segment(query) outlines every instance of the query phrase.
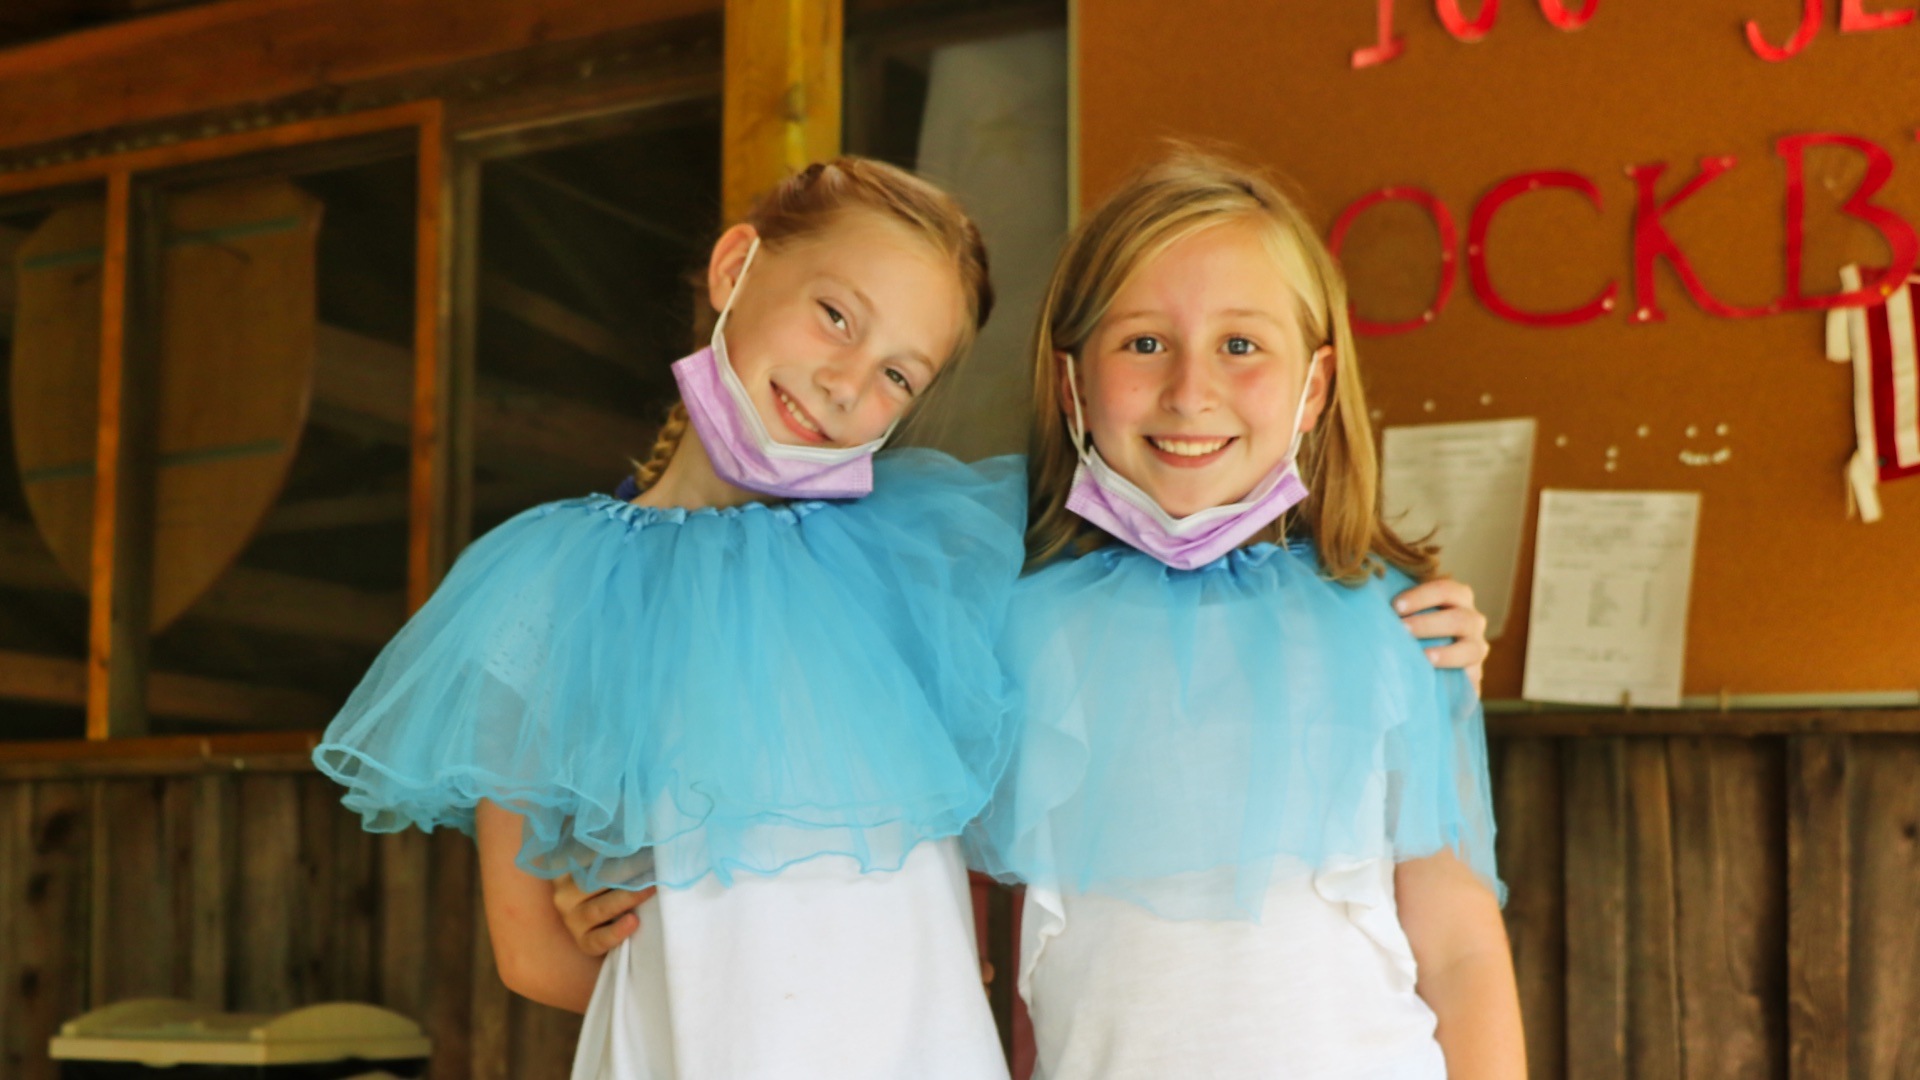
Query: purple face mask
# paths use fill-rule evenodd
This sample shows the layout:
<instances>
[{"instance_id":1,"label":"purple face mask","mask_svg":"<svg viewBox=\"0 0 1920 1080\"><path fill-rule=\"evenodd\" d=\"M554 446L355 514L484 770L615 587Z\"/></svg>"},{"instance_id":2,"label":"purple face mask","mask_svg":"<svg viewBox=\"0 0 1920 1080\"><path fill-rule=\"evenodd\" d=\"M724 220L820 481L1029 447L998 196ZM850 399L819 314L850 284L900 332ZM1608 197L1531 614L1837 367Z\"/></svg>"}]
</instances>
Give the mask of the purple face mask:
<instances>
[{"instance_id":1,"label":"purple face mask","mask_svg":"<svg viewBox=\"0 0 1920 1080\"><path fill-rule=\"evenodd\" d=\"M671 366L684 406L717 475L731 485L763 494L785 498L841 499L862 497L872 491L872 458L893 432L892 426L876 440L853 447L798 446L775 442L728 359L723 330L734 299L738 296L760 241L754 240L737 282L715 325L710 345Z\"/></svg>"},{"instance_id":2,"label":"purple face mask","mask_svg":"<svg viewBox=\"0 0 1920 1080\"><path fill-rule=\"evenodd\" d=\"M1297 454L1302 434L1300 430L1309 385L1320 354L1314 352L1294 420L1292 441L1285 457L1243 500L1206 509L1175 519L1149 495L1110 467L1087 440L1072 359L1066 362L1074 409L1074 435L1080 458L1066 504L1068 510L1142 552L1175 569L1190 570L1207 565L1247 542L1289 509L1306 499L1309 492L1297 469Z\"/></svg>"}]
</instances>

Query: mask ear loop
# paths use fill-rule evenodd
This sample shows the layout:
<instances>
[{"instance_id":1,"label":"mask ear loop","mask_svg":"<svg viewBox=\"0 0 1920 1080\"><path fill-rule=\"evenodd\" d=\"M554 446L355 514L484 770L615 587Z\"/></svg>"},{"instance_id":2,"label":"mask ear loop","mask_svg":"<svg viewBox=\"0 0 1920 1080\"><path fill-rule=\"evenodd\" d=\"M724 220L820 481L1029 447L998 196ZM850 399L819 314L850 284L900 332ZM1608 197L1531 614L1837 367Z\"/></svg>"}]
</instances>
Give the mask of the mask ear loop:
<instances>
[{"instance_id":1,"label":"mask ear loop","mask_svg":"<svg viewBox=\"0 0 1920 1080\"><path fill-rule=\"evenodd\" d=\"M1076 454L1080 461L1091 466L1091 455L1088 444L1080 396L1075 375L1075 358L1068 354L1066 362L1066 370L1073 407L1073 428L1072 432Z\"/></svg>"},{"instance_id":2,"label":"mask ear loop","mask_svg":"<svg viewBox=\"0 0 1920 1080\"><path fill-rule=\"evenodd\" d=\"M715 336L720 335L729 316L733 304L743 286L752 263L760 245L760 240L757 235L752 242L739 274L716 320L715 327Z\"/></svg>"},{"instance_id":3,"label":"mask ear loop","mask_svg":"<svg viewBox=\"0 0 1920 1080\"><path fill-rule=\"evenodd\" d=\"M1287 458L1289 462L1295 461L1305 433L1301 430L1301 426L1312 380L1320 355L1331 350L1332 345L1322 345L1312 353L1293 422L1293 432Z\"/></svg>"}]
</instances>

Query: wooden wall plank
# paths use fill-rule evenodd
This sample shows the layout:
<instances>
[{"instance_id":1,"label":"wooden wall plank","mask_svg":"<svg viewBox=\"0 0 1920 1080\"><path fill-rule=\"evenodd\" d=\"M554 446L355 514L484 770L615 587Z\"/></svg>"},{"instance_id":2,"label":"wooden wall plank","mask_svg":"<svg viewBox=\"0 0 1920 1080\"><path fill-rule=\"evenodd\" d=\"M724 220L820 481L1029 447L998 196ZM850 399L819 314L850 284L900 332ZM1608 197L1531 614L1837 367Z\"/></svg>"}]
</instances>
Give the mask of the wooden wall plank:
<instances>
[{"instance_id":1,"label":"wooden wall plank","mask_svg":"<svg viewBox=\"0 0 1920 1080\"><path fill-rule=\"evenodd\" d=\"M231 908L235 918L231 953L233 997L228 1007L244 1011L280 1011L294 1006L305 982L289 932L289 923L302 920L307 906L300 899L305 879L300 866L300 822L297 790L286 776L243 776L237 782L238 825L232 858L238 861L237 894Z\"/></svg>"},{"instance_id":2,"label":"wooden wall plank","mask_svg":"<svg viewBox=\"0 0 1920 1080\"><path fill-rule=\"evenodd\" d=\"M480 902L480 893L477 880L472 895L476 917L470 922L472 962L471 993L471 1080L506 1080L515 1075L510 1069L512 1045L511 1013L514 999L499 977L490 942L490 935Z\"/></svg>"},{"instance_id":3,"label":"wooden wall plank","mask_svg":"<svg viewBox=\"0 0 1920 1080\"><path fill-rule=\"evenodd\" d=\"M3 990L10 1031L9 1057L18 1054L18 1070L7 1073L22 1080L55 1080L58 1072L46 1055L46 1044L60 1023L87 1008L89 905L88 861L91 845L91 805L85 783L51 782L23 787L29 794L28 854L18 867L19 905L8 931L14 935L15 980Z\"/></svg>"},{"instance_id":4,"label":"wooden wall plank","mask_svg":"<svg viewBox=\"0 0 1920 1080\"><path fill-rule=\"evenodd\" d=\"M1738 739L1678 738L1668 743L1674 834L1674 892L1677 908L1677 958L1685 1074L1689 1077L1785 1077L1784 950L1780 948L1785 929L1784 818L1780 811L1782 757L1774 747Z\"/></svg>"},{"instance_id":5,"label":"wooden wall plank","mask_svg":"<svg viewBox=\"0 0 1920 1080\"><path fill-rule=\"evenodd\" d=\"M469 1080L474 1070L473 1015L470 987L475 979L473 932L477 920L478 873L473 842L455 830L441 829L429 838L430 866L429 909L431 913L430 968L425 1023L433 1045L432 1080Z\"/></svg>"},{"instance_id":6,"label":"wooden wall plank","mask_svg":"<svg viewBox=\"0 0 1920 1080\"><path fill-rule=\"evenodd\" d=\"M23 909L28 887L30 856L33 849L32 821L33 787L27 784L0 784L0 916L10 931L0 934L0 1075L16 1076L24 1073L28 1039L27 1016L17 995L22 984L24 916Z\"/></svg>"},{"instance_id":7,"label":"wooden wall plank","mask_svg":"<svg viewBox=\"0 0 1920 1080\"><path fill-rule=\"evenodd\" d=\"M1565 788L1565 920L1571 931L1566 939L1566 1075L1572 1080L1625 1080L1627 1073L1627 913L1628 847L1626 752L1622 739L1596 739L1565 743L1562 747Z\"/></svg>"},{"instance_id":8,"label":"wooden wall plank","mask_svg":"<svg viewBox=\"0 0 1920 1080\"><path fill-rule=\"evenodd\" d=\"M89 996L94 1007L131 997L172 996L184 990L181 977L188 943L169 931L176 924L176 894L166 801L167 782L161 779L95 780L94 852L93 967Z\"/></svg>"},{"instance_id":9,"label":"wooden wall plank","mask_svg":"<svg viewBox=\"0 0 1920 1080\"><path fill-rule=\"evenodd\" d=\"M332 813L337 801L337 787L330 791L319 786L328 782L317 776L285 777L297 805L298 829L297 872L292 896L297 906L283 919L289 942L290 966L295 975L290 997L295 1007L338 996L334 986L338 973L334 945L334 890L329 886L336 871Z\"/></svg>"},{"instance_id":10,"label":"wooden wall plank","mask_svg":"<svg viewBox=\"0 0 1920 1080\"><path fill-rule=\"evenodd\" d=\"M1679 1080L1683 1069L1677 954L1677 928L1672 817L1666 738L1634 738L1627 743L1627 801L1631 851L1628 896L1629 954L1628 1016L1630 1073L1638 1080Z\"/></svg>"},{"instance_id":11,"label":"wooden wall plank","mask_svg":"<svg viewBox=\"0 0 1920 1080\"><path fill-rule=\"evenodd\" d=\"M322 775L304 778L332 833L332 865L321 870L328 877L331 900L330 979L327 997L363 1001L374 1001L379 991L374 952L378 897L374 837L361 829L359 818L340 805L341 788Z\"/></svg>"},{"instance_id":12,"label":"wooden wall plank","mask_svg":"<svg viewBox=\"0 0 1920 1080\"><path fill-rule=\"evenodd\" d=\"M376 836L379 906L376 963L378 969L376 998L377 1002L424 1023L426 1018L426 979L430 964L428 836L415 829Z\"/></svg>"},{"instance_id":13,"label":"wooden wall plank","mask_svg":"<svg viewBox=\"0 0 1920 1080\"><path fill-rule=\"evenodd\" d=\"M1848 976L1850 907L1848 869L1851 864L1848 821L1849 737L1803 736L1789 741L1788 832L1788 885L1789 1061L1792 1080L1826 1080L1849 1076L1849 993Z\"/></svg>"},{"instance_id":14,"label":"wooden wall plank","mask_svg":"<svg viewBox=\"0 0 1920 1080\"><path fill-rule=\"evenodd\" d=\"M229 775L203 775L179 782L193 784L193 826L191 939L193 943L188 995L198 1003L227 1009L232 999L230 961L234 931L232 919L238 882L236 780Z\"/></svg>"},{"instance_id":15,"label":"wooden wall plank","mask_svg":"<svg viewBox=\"0 0 1920 1080\"><path fill-rule=\"evenodd\" d=\"M1566 1068L1566 1017L1565 828L1559 747L1546 739L1509 739L1493 744L1498 866L1510 892L1504 913L1522 1002L1528 1064L1531 1076L1546 1078L1562 1076Z\"/></svg>"},{"instance_id":16,"label":"wooden wall plank","mask_svg":"<svg viewBox=\"0 0 1920 1080\"><path fill-rule=\"evenodd\" d=\"M517 996L512 997L511 1010L513 1015L510 1075L518 1080L566 1080L570 1077L573 1054L578 1043L583 1017Z\"/></svg>"},{"instance_id":17,"label":"wooden wall plank","mask_svg":"<svg viewBox=\"0 0 1920 1080\"><path fill-rule=\"evenodd\" d=\"M1849 835L1853 846L1849 1000L1852 1039L1849 1056L1854 1077L1864 1080L1903 1080L1920 1076L1920 943L1920 739L1855 738L1849 763L1852 773Z\"/></svg>"}]
</instances>

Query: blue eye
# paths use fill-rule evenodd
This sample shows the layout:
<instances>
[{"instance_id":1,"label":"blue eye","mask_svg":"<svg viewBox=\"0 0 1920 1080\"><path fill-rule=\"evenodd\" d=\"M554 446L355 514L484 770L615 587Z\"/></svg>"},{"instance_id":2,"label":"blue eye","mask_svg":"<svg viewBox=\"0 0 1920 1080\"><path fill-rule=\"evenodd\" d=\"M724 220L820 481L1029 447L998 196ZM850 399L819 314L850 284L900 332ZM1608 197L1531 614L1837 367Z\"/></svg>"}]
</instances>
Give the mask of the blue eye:
<instances>
[{"instance_id":1,"label":"blue eye","mask_svg":"<svg viewBox=\"0 0 1920 1080\"><path fill-rule=\"evenodd\" d=\"M837 329L846 330L849 324L845 316L837 309L830 304L823 301L820 306L830 320Z\"/></svg>"},{"instance_id":2,"label":"blue eye","mask_svg":"<svg viewBox=\"0 0 1920 1080\"><path fill-rule=\"evenodd\" d=\"M1155 355L1164 351L1164 346L1158 339L1150 336L1143 335L1132 339L1124 343L1122 349L1142 355Z\"/></svg>"},{"instance_id":3,"label":"blue eye","mask_svg":"<svg viewBox=\"0 0 1920 1080\"><path fill-rule=\"evenodd\" d=\"M910 395L913 393L913 387L910 380L898 369L889 368L884 372L888 378Z\"/></svg>"},{"instance_id":4,"label":"blue eye","mask_svg":"<svg viewBox=\"0 0 1920 1080\"><path fill-rule=\"evenodd\" d=\"M1228 339L1226 343L1227 350L1230 355L1241 356L1250 355L1257 350L1257 345L1250 339L1236 335Z\"/></svg>"}]
</instances>

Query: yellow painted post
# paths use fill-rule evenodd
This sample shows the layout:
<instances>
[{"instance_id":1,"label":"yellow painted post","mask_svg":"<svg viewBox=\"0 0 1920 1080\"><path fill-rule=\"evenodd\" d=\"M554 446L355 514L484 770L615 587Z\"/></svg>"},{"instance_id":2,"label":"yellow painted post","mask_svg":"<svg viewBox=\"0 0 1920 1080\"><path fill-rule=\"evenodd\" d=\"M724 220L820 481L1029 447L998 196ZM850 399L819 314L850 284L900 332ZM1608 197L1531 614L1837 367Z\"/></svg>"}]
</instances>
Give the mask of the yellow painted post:
<instances>
[{"instance_id":1,"label":"yellow painted post","mask_svg":"<svg viewBox=\"0 0 1920 1080\"><path fill-rule=\"evenodd\" d=\"M838 156L841 147L843 11L841 0L726 0L723 131L723 211L728 221L739 220L759 193L811 162Z\"/></svg>"}]
</instances>

